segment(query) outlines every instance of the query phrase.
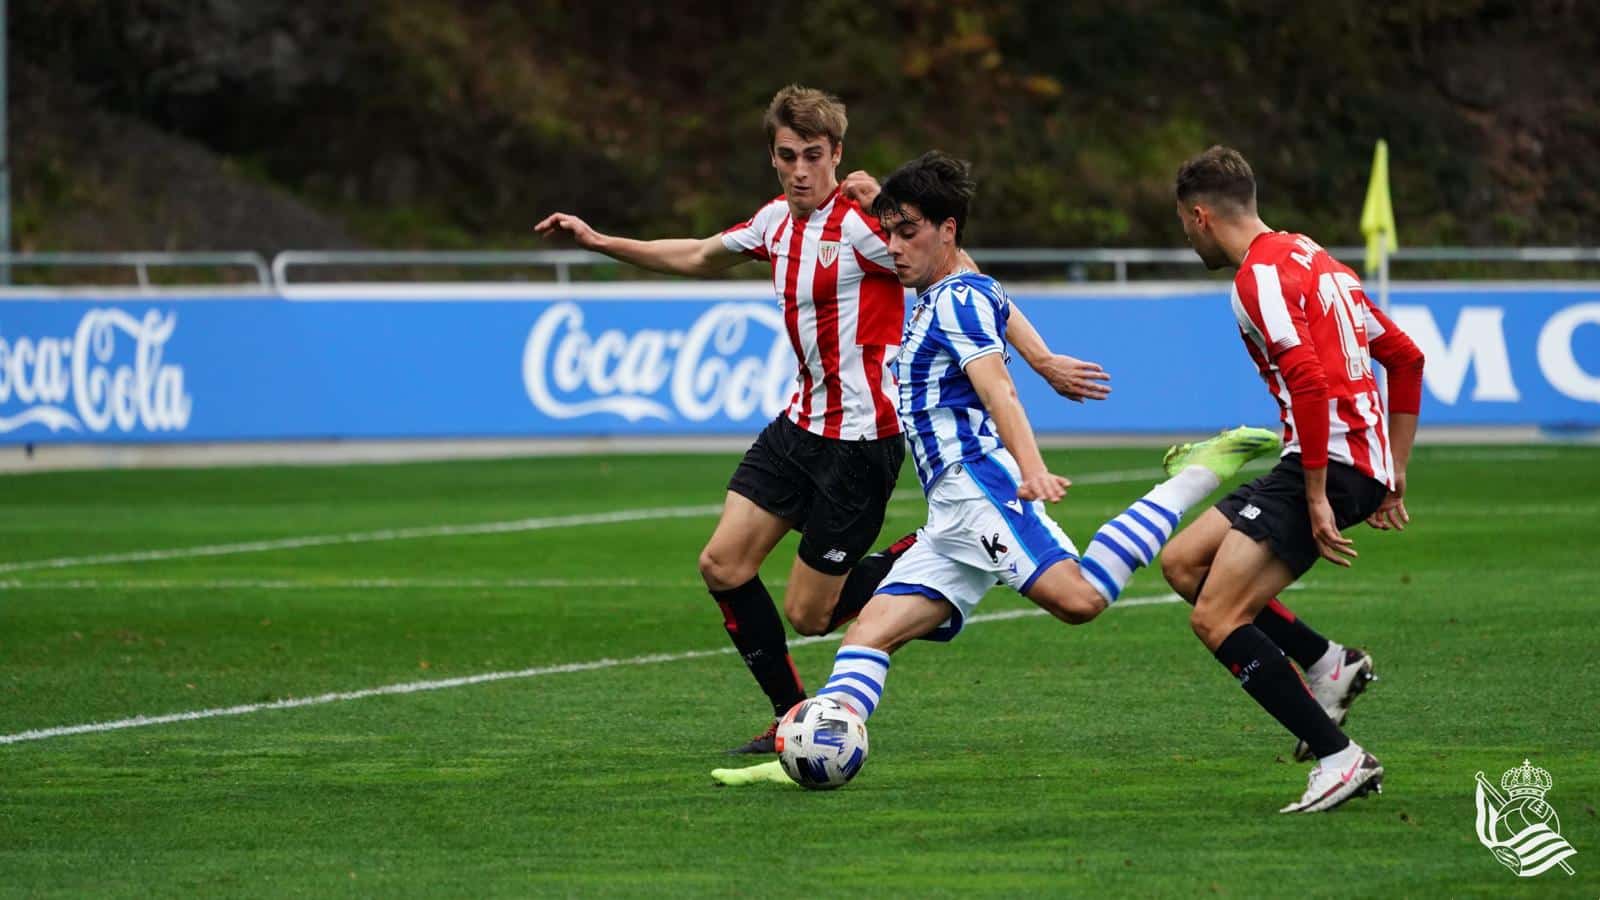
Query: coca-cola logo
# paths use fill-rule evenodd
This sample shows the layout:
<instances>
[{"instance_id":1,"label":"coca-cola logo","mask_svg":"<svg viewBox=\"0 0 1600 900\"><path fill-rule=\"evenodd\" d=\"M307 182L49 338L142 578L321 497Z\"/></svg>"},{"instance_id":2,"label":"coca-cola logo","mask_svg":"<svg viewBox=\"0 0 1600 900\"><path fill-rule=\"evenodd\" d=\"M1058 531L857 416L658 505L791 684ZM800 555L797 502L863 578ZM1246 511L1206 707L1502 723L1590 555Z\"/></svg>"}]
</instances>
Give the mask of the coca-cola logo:
<instances>
[{"instance_id":1,"label":"coca-cola logo","mask_svg":"<svg viewBox=\"0 0 1600 900\"><path fill-rule=\"evenodd\" d=\"M185 390L183 367L162 362L165 346L177 327L177 313L149 310L141 319L115 308L92 310L84 315L71 337L0 337L0 433L10 432L32 423L57 431L93 432L180 431L188 426L193 400ZM13 413L8 407L14 401L21 408Z\"/></svg>"},{"instance_id":2,"label":"coca-cola logo","mask_svg":"<svg viewBox=\"0 0 1600 900\"><path fill-rule=\"evenodd\" d=\"M598 414L615 414L632 423L644 419L699 422L722 416L736 422L777 414L791 397L795 368L781 313L771 303L731 302L712 306L686 329L587 330L583 308L573 303L555 303L541 315L529 332L523 355L523 380L529 399L540 412L553 418L569 419Z\"/></svg>"}]
</instances>

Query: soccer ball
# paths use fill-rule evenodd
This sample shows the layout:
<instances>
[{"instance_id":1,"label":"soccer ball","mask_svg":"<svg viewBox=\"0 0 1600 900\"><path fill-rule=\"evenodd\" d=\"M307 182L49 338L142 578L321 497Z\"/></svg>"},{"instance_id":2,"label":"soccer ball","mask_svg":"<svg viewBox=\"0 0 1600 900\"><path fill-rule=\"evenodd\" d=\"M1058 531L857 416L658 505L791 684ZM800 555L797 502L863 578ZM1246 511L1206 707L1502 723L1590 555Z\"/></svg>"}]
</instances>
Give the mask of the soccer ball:
<instances>
[{"instance_id":1,"label":"soccer ball","mask_svg":"<svg viewBox=\"0 0 1600 900\"><path fill-rule=\"evenodd\" d=\"M778 724L775 743L783 770L794 780L806 789L831 790L846 784L860 771L868 754L868 737L864 720L849 707L830 698L823 697L805 700L791 708Z\"/></svg>"}]
</instances>

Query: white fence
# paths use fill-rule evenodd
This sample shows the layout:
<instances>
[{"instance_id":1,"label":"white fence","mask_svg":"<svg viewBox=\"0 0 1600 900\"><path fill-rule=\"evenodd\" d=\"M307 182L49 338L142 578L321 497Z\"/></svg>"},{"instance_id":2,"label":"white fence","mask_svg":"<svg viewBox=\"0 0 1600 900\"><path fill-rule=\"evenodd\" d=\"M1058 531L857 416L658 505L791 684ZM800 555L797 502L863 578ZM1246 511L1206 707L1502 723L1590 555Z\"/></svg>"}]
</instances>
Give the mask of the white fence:
<instances>
[{"instance_id":1,"label":"white fence","mask_svg":"<svg viewBox=\"0 0 1600 900\"><path fill-rule=\"evenodd\" d=\"M0 253L0 283L10 283L25 271L49 272L46 283L61 286L105 287L132 284L145 291L223 283L255 290L270 290L283 285L334 280L371 281L438 281L426 274L430 270L505 270L511 274L492 280L572 282L574 270L619 267L614 260L594 252L578 250L504 251L324 251L294 250L280 252L270 260L253 252L199 253L124 252L120 253ZM1056 269L1060 280L1075 282L1106 280L1128 282L1143 268L1176 266L1200 272L1198 259L1188 248L1095 248L1075 249L989 248L969 251L981 266ZM1393 263L1500 263L1523 264L1600 263L1600 247L1406 247L1391 256ZM1365 254L1360 247L1335 247L1330 251L1344 260L1357 261ZM108 272L123 272L123 280L105 280ZM394 272L399 278L373 277L378 272ZM160 272L159 285L151 272Z\"/></svg>"}]
</instances>

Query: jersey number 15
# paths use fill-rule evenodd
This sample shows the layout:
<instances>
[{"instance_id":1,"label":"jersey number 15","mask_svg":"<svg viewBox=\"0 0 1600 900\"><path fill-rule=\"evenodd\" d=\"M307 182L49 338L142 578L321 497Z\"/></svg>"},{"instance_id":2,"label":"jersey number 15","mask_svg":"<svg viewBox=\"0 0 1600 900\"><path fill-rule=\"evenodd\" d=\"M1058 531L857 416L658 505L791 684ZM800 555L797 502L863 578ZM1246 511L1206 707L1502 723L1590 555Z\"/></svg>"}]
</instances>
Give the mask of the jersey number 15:
<instances>
[{"instance_id":1,"label":"jersey number 15","mask_svg":"<svg viewBox=\"0 0 1600 900\"><path fill-rule=\"evenodd\" d=\"M1332 312L1336 321L1348 379L1360 382L1371 375L1371 363L1366 337L1365 316L1362 304L1353 294L1362 290L1360 283L1352 276L1344 272L1324 273L1318 281L1318 292L1324 314Z\"/></svg>"}]
</instances>

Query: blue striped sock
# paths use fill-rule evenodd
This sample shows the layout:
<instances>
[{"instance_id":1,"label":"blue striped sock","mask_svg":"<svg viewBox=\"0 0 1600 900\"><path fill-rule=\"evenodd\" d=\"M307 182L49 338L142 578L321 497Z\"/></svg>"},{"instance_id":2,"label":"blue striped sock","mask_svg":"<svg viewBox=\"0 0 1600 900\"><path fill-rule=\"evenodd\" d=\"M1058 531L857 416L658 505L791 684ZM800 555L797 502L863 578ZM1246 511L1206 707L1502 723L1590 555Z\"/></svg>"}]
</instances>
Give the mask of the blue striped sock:
<instances>
[{"instance_id":1,"label":"blue striped sock","mask_svg":"<svg viewBox=\"0 0 1600 900\"><path fill-rule=\"evenodd\" d=\"M1105 524L1096 532L1080 562L1080 569L1092 585L1111 603L1115 601L1137 568L1149 565L1177 526L1180 515L1146 498L1137 501L1124 512Z\"/></svg>"},{"instance_id":2,"label":"blue striped sock","mask_svg":"<svg viewBox=\"0 0 1600 900\"><path fill-rule=\"evenodd\" d=\"M883 651L861 645L842 645L836 654L834 668L828 682L816 693L817 697L829 697L848 706L866 719L870 717L880 703L890 663L890 656Z\"/></svg>"}]
</instances>

